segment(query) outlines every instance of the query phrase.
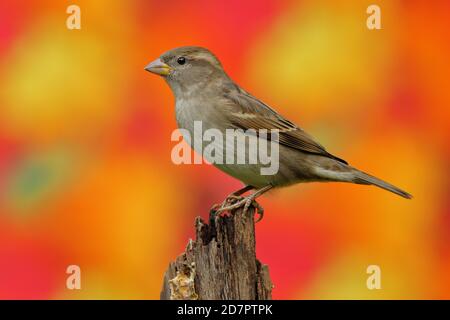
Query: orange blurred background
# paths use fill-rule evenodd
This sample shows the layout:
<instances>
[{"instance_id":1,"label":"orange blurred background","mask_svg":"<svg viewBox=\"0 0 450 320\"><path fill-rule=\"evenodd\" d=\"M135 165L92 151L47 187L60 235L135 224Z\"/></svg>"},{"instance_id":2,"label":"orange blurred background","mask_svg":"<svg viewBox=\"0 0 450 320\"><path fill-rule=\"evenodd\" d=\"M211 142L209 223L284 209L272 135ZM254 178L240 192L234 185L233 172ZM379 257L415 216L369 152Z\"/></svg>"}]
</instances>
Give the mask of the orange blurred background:
<instances>
[{"instance_id":1,"label":"orange blurred background","mask_svg":"<svg viewBox=\"0 0 450 320\"><path fill-rule=\"evenodd\" d=\"M328 150L353 165L404 188L415 196L410 202L374 187L340 184L303 184L272 192L259 200L266 210L265 218L257 225L257 249L259 260L269 265L276 299L369 299L450 298L450 204L449 200L450 120L450 8L448 1L280 1L276 0L184 1L23 1L0 1L0 299L155 299L159 297L163 274L169 262L182 252L189 237L193 237L193 220L198 214L207 219L209 207L242 185L209 165L174 165L170 159L172 131L176 128L173 96L163 80L144 71L144 66L166 50L183 45L199 45L209 48L220 58L229 75L243 87L313 134ZM66 267L72 263L81 266L82 290L66 290ZM366 289L366 267L373 264L381 266L382 290ZM381 7L382 30L368 30L366 8L374 2ZM81 7L81 30L66 29L66 7L74 3Z\"/></svg>"}]
</instances>

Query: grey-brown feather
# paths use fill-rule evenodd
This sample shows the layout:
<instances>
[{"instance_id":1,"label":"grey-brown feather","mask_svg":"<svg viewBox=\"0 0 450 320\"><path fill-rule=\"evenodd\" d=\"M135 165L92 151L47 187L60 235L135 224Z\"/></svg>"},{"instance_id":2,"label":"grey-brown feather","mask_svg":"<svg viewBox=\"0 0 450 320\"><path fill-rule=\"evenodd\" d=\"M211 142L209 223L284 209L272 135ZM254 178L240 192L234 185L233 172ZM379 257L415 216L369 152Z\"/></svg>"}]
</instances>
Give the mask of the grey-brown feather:
<instances>
[{"instance_id":1,"label":"grey-brown feather","mask_svg":"<svg viewBox=\"0 0 450 320\"><path fill-rule=\"evenodd\" d=\"M283 117L276 111L241 88L233 82L223 70L219 60L207 49L196 47L184 47L169 51L160 58L173 67L175 71L170 75L166 79L176 98L176 115L178 126L188 130L193 137L194 121L202 121L204 130L214 128L225 134L225 129L256 129L279 130L279 171L274 175L260 175L261 164L215 164L218 168L247 184L258 188L268 185L279 187L301 182L320 181L335 181L374 185L395 193L406 198L411 198L409 194L392 185L349 166L347 162L331 154L302 129ZM185 67L175 66L173 60L180 55L188 56L190 65Z\"/></svg>"}]
</instances>

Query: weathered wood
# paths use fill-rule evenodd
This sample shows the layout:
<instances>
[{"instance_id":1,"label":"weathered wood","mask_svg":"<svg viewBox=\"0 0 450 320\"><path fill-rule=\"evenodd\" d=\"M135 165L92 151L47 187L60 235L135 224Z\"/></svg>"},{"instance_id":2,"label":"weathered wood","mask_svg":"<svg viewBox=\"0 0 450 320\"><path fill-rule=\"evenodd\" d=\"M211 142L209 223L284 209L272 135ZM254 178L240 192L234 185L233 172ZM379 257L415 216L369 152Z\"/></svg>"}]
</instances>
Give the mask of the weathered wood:
<instances>
[{"instance_id":1,"label":"weathered wood","mask_svg":"<svg viewBox=\"0 0 450 320\"><path fill-rule=\"evenodd\" d=\"M188 300L197 299L204 300L213 299L224 300L235 299L264 300L271 299L272 284L267 266L262 264L256 259L255 246L255 235L254 208L251 207L245 215L241 209L234 211L230 216L209 218L211 223L207 224L199 217L195 218L196 240L189 240L186 250L175 261L171 262L164 276L164 281L161 296L163 300L175 300L179 299Z\"/></svg>"}]
</instances>

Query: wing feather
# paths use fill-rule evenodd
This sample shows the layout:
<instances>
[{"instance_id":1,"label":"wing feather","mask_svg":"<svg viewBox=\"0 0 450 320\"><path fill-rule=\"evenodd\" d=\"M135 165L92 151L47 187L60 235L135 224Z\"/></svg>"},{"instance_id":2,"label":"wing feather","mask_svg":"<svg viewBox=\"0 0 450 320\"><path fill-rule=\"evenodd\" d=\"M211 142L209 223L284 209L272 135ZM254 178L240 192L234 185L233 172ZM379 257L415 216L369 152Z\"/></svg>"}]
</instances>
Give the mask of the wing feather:
<instances>
[{"instance_id":1,"label":"wing feather","mask_svg":"<svg viewBox=\"0 0 450 320\"><path fill-rule=\"evenodd\" d=\"M231 110L229 121L237 128L244 130L251 129L257 130L266 129L268 130L275 129L279 130L279 143L286 146L305 152L319 155L331 158L347 164L345 160L339 158L327 152L325 148L317 142L308 134L303 130L288 120L284 118L267 105L249 94L237 86L236 90L230 90L224 93L224 98L226 103Z\"/></svg>"}]
</instances>

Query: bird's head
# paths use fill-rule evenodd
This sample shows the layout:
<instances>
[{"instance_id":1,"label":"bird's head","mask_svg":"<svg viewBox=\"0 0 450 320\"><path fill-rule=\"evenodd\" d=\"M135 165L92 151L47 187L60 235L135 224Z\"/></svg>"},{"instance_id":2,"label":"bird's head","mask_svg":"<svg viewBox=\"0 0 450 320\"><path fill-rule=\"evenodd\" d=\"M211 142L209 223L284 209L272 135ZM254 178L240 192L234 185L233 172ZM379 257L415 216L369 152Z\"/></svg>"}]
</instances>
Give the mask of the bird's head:
<instances>
[{"instance_id":1,"label":"bird's head","mask_svg":"<svg viewBox=\"0 0 450 320\"><path fill-rule=\"evenodd\" d=\"M200 47L187 46L173 49L164 53L157 59L146 66L145 70L164 77L176 95L201 87L215 79L226 76L221 64L214 54L207 49Z\"/></svg>"}]
</instances>

